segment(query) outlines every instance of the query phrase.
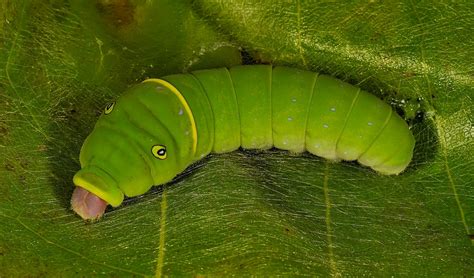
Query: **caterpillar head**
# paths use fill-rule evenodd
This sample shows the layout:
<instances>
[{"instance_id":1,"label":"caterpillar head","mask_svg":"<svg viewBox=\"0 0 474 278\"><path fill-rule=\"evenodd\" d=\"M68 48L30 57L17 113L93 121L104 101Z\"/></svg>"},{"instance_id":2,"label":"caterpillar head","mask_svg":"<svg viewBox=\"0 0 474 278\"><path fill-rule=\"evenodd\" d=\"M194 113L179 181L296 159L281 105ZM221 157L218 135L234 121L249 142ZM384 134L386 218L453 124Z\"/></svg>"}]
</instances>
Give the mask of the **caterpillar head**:
<instances>
[{"instance_id":1,"label":"caterpillar head","mask_svg":"<svg viewBox=\"0 0 474 278\"><path fill-rule=\"evenodd\" d=\"M173 93L167 92L166 88L157 86L151 83L143 83L129 89L118 101L107 105L92 132L86 139L82 147L80 155L81 170L76 173L73 180L76 187L71 200L72 209L85 219L97 219L103 214L108 204L115 207L121 204L125 196L131 197L146 193L152 186L168 182L188 165L192 157L193 138L189 136L189 120L183 114L183 109Z\"/></svg>"},{"instance_id":2,"label":"caterpillar head","mask_svg":"<svg viewBox=\"0 0 474 278\"><path fill-rule=\"evenodd\" d=\"M85 166L75 174L73 181L76 186L71 201L72 208L84 219L96 219L102 216L108 204L116 207L121 204L125 196L135 196L141 194L155 184L161 184L171 179L170 173L175 174L174 172L169 170L160 176L155 176L149 163L155 159L160 161L163 169L171 168L166 166L168 157L168 151L166 146L158 144L149 148L149 158L145 159L140 152L135 151L131 152L116 145L100 144L94 144L94 139L96 136L94 132L86 141L86 149L100 149L100 152L95 151L95 156L87 162ZM169 164L174 164L171 159Z\"/></svg>"}]
</instances>

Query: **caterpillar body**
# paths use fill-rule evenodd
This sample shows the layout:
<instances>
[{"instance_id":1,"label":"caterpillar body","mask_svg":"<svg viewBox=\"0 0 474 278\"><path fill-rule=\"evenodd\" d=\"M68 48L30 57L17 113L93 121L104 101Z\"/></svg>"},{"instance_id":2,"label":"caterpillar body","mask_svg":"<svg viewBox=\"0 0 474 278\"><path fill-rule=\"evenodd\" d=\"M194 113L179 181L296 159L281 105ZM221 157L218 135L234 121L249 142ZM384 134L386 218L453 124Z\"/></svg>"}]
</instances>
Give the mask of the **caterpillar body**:
<instances>
[{"instance_id":1,"label":"caterpillar body","mask_svg":"<svg viewBox=\"0 0 474 278\"><path fill-rule=\"evenodd\" d=\"M73 178L76 188L71 201L73 209L86 219L95 219L102 215L107 205L120 206L125 196L136 196L146 192L154 185L159 185L169 181L191 164L212 152L221 153L234 151L240 147L247 149L268 149L273 147L297 153L307 151L315 155L332 160L356 160L382 174L400 174L411 161L415 140L406 122L386 103L374 96L356 87L329 76L308 71L285 67L273 67L269 65L255 65L195 71L187 74L168 75L159 79L149 79L129 89L117 101L107 105L92 132L86 139L80 153L81 168Z\"/></svg>"}]
</instances>

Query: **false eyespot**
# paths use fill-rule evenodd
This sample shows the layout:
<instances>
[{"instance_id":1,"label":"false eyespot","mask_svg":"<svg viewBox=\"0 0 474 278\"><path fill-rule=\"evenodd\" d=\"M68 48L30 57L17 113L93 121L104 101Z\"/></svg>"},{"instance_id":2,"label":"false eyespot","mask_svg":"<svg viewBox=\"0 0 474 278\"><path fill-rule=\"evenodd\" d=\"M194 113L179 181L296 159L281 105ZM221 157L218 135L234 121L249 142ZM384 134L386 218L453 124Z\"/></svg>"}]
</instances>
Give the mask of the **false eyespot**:
<instances>
[{"instance_id":1,"label":"false eyespot","mask_svg":"<svg viewBox=\"0 0 474 278\"><path fill-rule=\"evenodd\" d=\"M107 115L111 113L115 105L115 102L112 102L108 103L104 109L104 114Z\"/></svg>"},{"instance_id":2,"label":"false eyespot","mask_svg":"<svg viewBox=\"0 0 474 278\"><path fill-rule=\"evenodd\" d=\"M163 160L167 158L167 154L166 147L162 145L154 145L151 150L153 155L157 158Z\"/></svg>"}]
</instances>

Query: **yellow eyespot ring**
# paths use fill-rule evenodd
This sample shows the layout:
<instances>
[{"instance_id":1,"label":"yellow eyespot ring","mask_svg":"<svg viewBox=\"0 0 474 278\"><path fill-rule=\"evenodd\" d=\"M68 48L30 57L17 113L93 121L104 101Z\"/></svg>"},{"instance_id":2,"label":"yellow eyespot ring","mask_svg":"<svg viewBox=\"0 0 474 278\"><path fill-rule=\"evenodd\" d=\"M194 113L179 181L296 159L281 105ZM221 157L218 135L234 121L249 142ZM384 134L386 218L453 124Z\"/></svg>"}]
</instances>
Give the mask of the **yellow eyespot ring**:
<instances>
[{"instance_id":1,"label":"yellow eyespot ring","mask_svg":"<svg viewBox=\"0 0 474 278\"><path fill-rule=\"evenodd\" d=\"M151 150L152 154L157 158L163 160L167 158L167 156L166 147L162 145L154 145Z\"/></svg>"},{"instance_id":2,"label":"yellow eyespot ring","mask_svg":"<svg viewBox=\"0 0 474 278\"><path fill-rule=\"evenodd\" d=\"M115 105L115 102L110 102L112 103L108 103L105 108L104 110L104 114L106 115L111 113Z\"/></svg>"}]
</instances>

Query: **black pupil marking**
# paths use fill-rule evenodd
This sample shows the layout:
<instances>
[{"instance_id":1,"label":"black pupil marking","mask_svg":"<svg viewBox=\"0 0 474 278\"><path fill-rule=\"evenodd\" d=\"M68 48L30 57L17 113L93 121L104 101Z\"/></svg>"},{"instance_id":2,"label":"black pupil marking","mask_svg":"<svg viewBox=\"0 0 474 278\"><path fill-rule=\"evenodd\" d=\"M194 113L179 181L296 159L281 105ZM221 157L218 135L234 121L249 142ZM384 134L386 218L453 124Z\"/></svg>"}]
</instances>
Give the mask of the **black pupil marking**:
<instances>
[{"instance_id":1,"label":"black pupil marking","mask_svg":"<svg viewBox=\"0 0 474 278\"><path fill-rule=\"evenodd\" d=\"M108 110L112 107L113 103L109 103L106 108Z\"/></svg>"},{"instance_id":2,"label":"black pupil marking","mask_svg":"<svg viewBox=\"0 0 474 278\"><path fill-rule=\"evenodd\" d=\"M165 153L166 152L165 149L160 149L157 153L158 155L163 156Z\"/></svg>"}]
</instances>

